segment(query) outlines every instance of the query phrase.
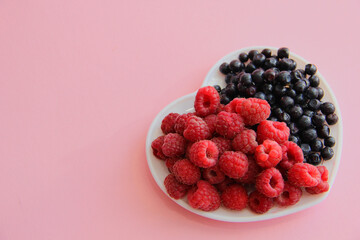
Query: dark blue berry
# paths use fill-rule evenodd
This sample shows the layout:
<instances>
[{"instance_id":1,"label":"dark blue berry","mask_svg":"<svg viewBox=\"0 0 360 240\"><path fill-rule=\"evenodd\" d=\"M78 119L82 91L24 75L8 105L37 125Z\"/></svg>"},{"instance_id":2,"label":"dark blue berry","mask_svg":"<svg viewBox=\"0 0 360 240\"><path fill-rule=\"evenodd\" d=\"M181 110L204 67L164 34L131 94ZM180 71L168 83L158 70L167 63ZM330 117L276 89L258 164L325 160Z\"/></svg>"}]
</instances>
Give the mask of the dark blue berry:
<instances>
[{"instance_id":1,"label":"dark blue berry","mask_svg":"<svg viewBox=\"0 0 360 240\"><path fill-rule=\"evenodd\" d=\"M302 72L298 69L299 70L295 70L291 72L292 82L294 82L294 83L298 81L303 79L304 76L303 76Z\"/></svg>"},{"instance_id":2,"label":"dark blue berry","mask_svg":"<svg viewBox=\"0 0 360 240\"><path fill-rule=\"evenodd\" d=\"M274 81L277 75L275 70L271 68L272 69L268 69L264 72L263 76L266 81L270 83Z\"/></svg>"},{"instance_id":3,"label":"dark blue berry","mask_svg":"<svg viewBox=\"0 0 360 240\"><path fill-rule=\"evenodd\" d=\"M291 141L299 145L300 143L300 138L298 136L294 135L290 135L289 137L289 141Z\"/></svg>"},{"instance_id":4,"label":"dark blue berry","mask_svg":"<svg viewBox=\"0 0 360 240\"><path fill-rule=\"evenodd\" d=\"M333 125L337 123L338 121L338 117L335 113L331 113L333 114L330 114L326 116L326 120L329 125Z\"/></svg>"},{"instance_id":5,"label":"dark blue berry","mask_svg":"<svg viewBox=\"0 0 360 240\"><path fill-rule=\"evenodd\" d=\"M261 53L267 58L271 57L272 52L271 51L270 49L263 49Z\"/></svg>"},{"instance_id":6,"label":"dark blue berry","mask_svg":"<svg viewBox=\"0 0 360 240\"><path fill-rule=\"evenodd\" d=\"M231 99L235 97L236 97L237 93L237 89L235 85L231 83L232 84L228 84L225 88L225 93L228 98Z\"/></svg>"},{"instance_id":7,"label":"dark blue berry","mask_svg":"<svg viewBox=\"0 0 360 240\"><path fill-rule=\"evenodd\" d=\"M296 105L294 106L289 109L289 113L292 119L294 119L294 120L302 116L303 113L303 109L298 105Z\"/></svg>"},{"instance_id":8,"label":"dark blue berry","mask_svg":"<svg viewBox=\"0 0 360 240\"><path fill-rule=\"evenodd\" d=\"M290 84L291 80L291 77L290 72L286 71L281 71L278 76L277 78L277 82L278 82L283 85L285 86L286 85Z\"/></svg>"},{"instance_id":9,"label":"dark blue berry","mask_svg":"<svg viewBox=\"0 0 360 240\"><path fill-rule=\"evenodd\" d=\"M299 93L301 93L305 91L307 87L306 82L304 80L301 80L297 81L294 85L294 90Z\"/></svg>"},{"instance_id":10,"label":"dark blue berry","mask_svg":"<svg viewBox=\"0 0 360 240\"><path fill-rule=\"evenodd\" d=\"M264 63L263 66L264 69L266 70L277 66L278 62L278 60L274 57L269 57L271 58L267 58Z\"/></svg>"},{"instance_id":11,"label":"dark blue berry","mask_svg":"<svg viewBox=\"0 0 360 240\"><path fill-rule=\"evenodd\" d=\"M220 98L220 103L225 105L229 103L230 101L230 99L224 94L225 95L221 95Z\"/></svg>"},{"instance_id":12,"label":"dark blue berry","mask_svg":"<svg viewBox=\"0 0 360 240\"><path fill-rule=\"evenodd\" d=\"M289 56L290 51L289 48L283 47L281 48L279 48L277 52L277 56L280 58L288 58Z\"/></svg>"},{"instance_id":13,"label":"dark blue berry","mask_svg":"<svg viewBox=\"0 0 360 240\"><path fill-rule=\"evenodd\" d=\"M334 146L336 142L335 143L335 138L330 136L330 137L325 138L324 141L324 145L328 147L332 147Z\"/></svg>"},{"instance_id":14,"label":"dark blue berry","mask_svg":"<svg viewBox=\"0 0 360 240\"><path fill-rule=\"evenodd\" d=\"M279 108L281 107L277 107L275 108L271 111L271 113L272 115L277 117L278 119L281 113L282 114L284 112L283 109Z\"/></svg>"},{"instance_id":15,"label":"dark blue berry","mask_svg":"<svg viewBox=\"0 0 360 240\"><path fill-rule=\"evenodd\" d=\"M226 75L225 80L226 84L228 84L232 82L232 79L234 75L230 73Z\"/></svg>"},{"instance_id":16,"label":"dark blue berry","mask_svg":"<svg viewBox=\"0 0 360 240\"><path fill-rule=\"evenodd\" d=\"M288 96L283 96L280 100L280 105L285 109L287 109L293 106L294 106L294 99Z\"/></svg>"},{"instance_id":17,"label":"dark blue berry","mask_svg":"<svg viewBox=\"0 0 360 240\"><path fill-rule=\"evenodd\" d=\"M313 64L307 64L305 67L305 73L309 75L314 75L316 73L317 69L317 67Z\"/></svg>"},{"instance_id":18,"label":"dark blue berry","mask_svg":"<svg viewBox=\"0 0 360 240\"><path fill-rule=\"evenodd\" d=\"M252 62L253 62L255 66L259 67L262 66L265 61L266 57L261 53L256 54L253 58Z\"/></svg>"},{"instance_id":19,"label":"dark blue berry","mask_svg":"<svg viewBox=\"0 0 360 240\"><path fill-rule=\"evenodd\" d=\"M255 98L266 100L266 95L262 92L258 92L254 95L254 99Z\"/></svg>"},{"instance_id":20,"label":"dark blue berry","mask_svg":"<svg viewBox=\"0 0 360 240\"><path fill-rule=\"evenodd\" d=\"M294 62L294 61L288 58L282 58L279 62L278 66L280 70L291 70L293 68Z\"/></svg>"},{"instance_id":21,"label":"dark blue berry","mask_svg":"<svg viewBox=\"0 0 360 240\"><path fill-rule=\"evenodd\" d=\"M323 146L323 144L321 140L317 139L313 140L310 144L312 151L319 152L322 150Z\"/></svg>"},{"instance_id":22,"label":"dark blue berry","mask_svg":"<svg viewBox=\"0 0 360 240\"><path fill-rule=\"evenodd\" d=\"M315 75L314 75L310 77L309 80L311 86L314 87L318 87L320 83L320 82L319 78Z\"/></svg>"},{"instance_id":23,"label":"dark blue berry","mask_svg":"<svg viewBox=\"0 0 360 240\"><path fill-rule=\"evenodd\" d=\"M304 143L300 145L301 150L302 149L304 156L306 156L310 154L311 150L311 148L309 144Z\"/></svg>"},{"instance_id":24,"label":"dark blue berry","mask_svg":"<svg viewBox=\"0 0 360 240\"><path fill-rule=\"evenodd\" d=\"M327 125L323 125L317 128L317 135L321 138L323 139L329 137L330 132L330 128Z\"/></svg>"},{"instance_id":25,"label":"dark blue berry","mask_svg":"<svg viewBox=\"0 0 360 240\"><path fill-rule=\"evenodd\" d=\"M229 67L232 72L237 73L235 72L240 72L242 70L243 64L238 60L234 60L230 62Z\"/></svg>"},{"instance_id":26,"label":"dark blue berry","mask_svg":"<svg viewBox=\"0 0 360 240\"><path fill-rule=\"evenodd\" d=\"M303 115L307 116L311 118L315 115L314 111L310 110L305 110L303 114Z\"/></svg>"},{"instance_id":27,"label":"dark blue berry","mask_svg":"<svg viewBox=\"0 0 360 240\"><path fill-rule=\"evenodd\" d=\"M304 95L300 93L301 94L296 95L294 99L296 101L294 102L298 104L302 104L306 103L307 99Z\"/></svg>"},{"instance_id":28,"label":"dark blue berry","mask_svg":"<svg viewBox=\"0 0 360 240\"><path fill-rule=\"evenodd\" d=\"M274 121L278 121L278 119L277 118L272 116L273 117L271 117L267 120Z\"/></svg>"},{"instance_id":29,"label":"dark blue berry","mask_svg":"<svg viewBox=\"0 0 360 240\"><path fill-rule=\"evenodd\" d=\"M287 90L285 87L279 84L278 84L276 85L275 86L273 92L276 96L281 97L285 95Z\"/></svg>"},{"instance_id":30,"label":"dark blue berry","mask_svg":"<svg viewBox=\"0 0 360 240\"><path fill-rule=\"evenodd\" d=\"M312 125L311 118L308 116L304 115L300 117L297 121L297 126L301 128L302 129L307 129L311 127Z\"/></svg>"},{"instance_id":31,"label":"dark blue berry","mask_svg":"<svg viewBox=\"0 0 360 240\"><path fill-rule=\"evenodd\" d=\"M230 71L229 64L225 62L221 64L219 68L219 71L224 74L228 74Z\"/></svg>"},{"instance_id":32,"label":"dark blue berry","mask_svg":"<svg viewBox=\"0 0 360 240\"><path fill-rule=\"evenodd\" d=\"M259 53L257 50L251 50L250 52L249 50L248 56L250 60L253 60L254 56Z\"/></svg>"},{"instance_id":33,"label":"dark blue berry","mask_svg":"<svg viewBox=\"0 0 360 240\"><path fill-rule=\"evenodd\" d=\"M294 89L288 88L286 92L286 95L290 97L295 98L297 95L296 91Z\"/></svg>"},{"instance_id":34,"label":"dark blue berry","mask_svg":"<svg viewBox=\"0 0 360 240\"><path fill-rule=\"evenodd\" d=\"M321 104L320 109L322 113L326 115L331 114L335 112L335 106L333 104L329 102L324 102L326 103Z\"/></svg>"},{"instance_id":35,"label":"dark blue berry","mask_svg":"<svg viewBox=\"0 0 360 240\"><path fill-rule=\"evenodd\" d=\"M270 94L266 94L266 102L267 100L270 105L271 105L275 104L276 100L276 98L273 94L269 93Z\"/></svg>"},{"instance_id":36,"label":"dark blue berry","mask_svg":"<svg viewBox=\"0 0 360 240\"><path fill-rule=\"evenodd\" d=\"M312 123L317 127L322 127L320 126L324 125L325 121L325 116L322 114L315 114L312 118Z\"/></svg>"},{"instance_id":37,"label":"dark blue berry","mask_svg":"<svg viewBox=\"0 0 360 240\"><path fill-rule=\"evenodd\" d=\"M278 118L280 120L278 121L285 122L286 124L290 124L291 120L291 119L290 115L286 112L284 112L280 114Z\"/></svg>"},{"instance_id":38,"label":"dark blue berry","mask_svg":"<svg viewBox=\"0 0 360 240\"><path fill-rule=\"evenodd\" d=\"M301 140L304 142L309 143L316 139L317 137L317 131L315 129L311 128L306 130L305 130L301 132Z\"/></svg>"},{"instance_id":39,"label":"dark blue berry","mask_svg":"<svg viewBox=\"0 0 360 240\"><path fill-rule=\"evenodd\" d=\"M318 90L314 87L309 87L305 92L306 97L310 99L316 99L318 96Z\"/></svg>"},{"instance_id":40,"label":"dark blue berry","mask_svg":"<svg viewBox=\"0 0 360 240\"><path fill-rule=\"evenodd\" d=\"M325 147L321 152L321 156L324 160L328 160L332 158L334 154L334 152L332 148L330 147Z\"/></svg>"},{"instance_id":41,"label":"dark blue berry","mask_svg":"<svg viewBox=\"0 0 360 240\"><path fill-rule=\"evenodd\" d=\"M213 87L215 88L218 93L222 92L221 91L221 87L218 85L214 85Z\"/></svg>"},{"instance_id":42,"label":"dark blue berry","mask_svg":"<svg viewBox=\"0 0 360 240\"><path fill-rule=\"evenodd\" d=\"M245 86L251 86L253 83L251 75L252 74L246 73L242 75L240 79L240 83Z\"/></svg>"},{"instance_id":43,"label":"dark blue berry","mask_svg":"<svg viewBox=\"0 0 360 240\"><path fill-rule=\"evenodd\" d=\"M307 163L314 165L315 165L315 166L320 164L321 162L321 158L319 153L313 152L309 154L306 159L307 161Z\"/></svg>"},{"instance_id":44,"label":"dark blue berry","mask_svg":"<svg viewBox=\"0 0 360 240\"><path fill-rule=\"evenodd\" d=\"M256 87L254 86L249 86L251 87L247 87L246 92L245 90L246 97L253 97L255 95L256 91Z\"/></svg>"},{"instance_id":45,"label":"dark blue berry","mask_svg":"<svg viewBox=\"0 0 360 240\"><path fill-rule=\"evenodd\" d=\"M246 65L245 70L245 72L248 73L252 73L256 68L256 66L251 62L250 62Z\"/></svg>"},{"instance_id":46,"label":"dark blue berry","mask_svg":"<svg viewBox=\"0 0 360 240\"><path fill-rule=\"evenodd\" d=\"M247 53L240 53L239 56L239 60L244 63L245 62L249 61L248 60L248 56Z\"/></svg>"},{"instance_id":47,"label":"dark blue berry","mask_svg":"<svg viewBox=\"0 0 360 240\"><path fill-rule=\"evenodd\" d=\"M310 110L316 111L320 108L321 102L317 99L312 99L308 102L308 106Z\"/></svg>"},{"instance_id":48,"label":"dark blue berry","mask_svg":"<svg viewBox=\"0 0 360 240\"><path fill-rule=\"evenodd\" d=\"M272 93L273 89L273 85L269 84L264 84L262 88L262 91L266 94L268 94Z\"/></svg>"},{"instance_id":49,"label":"dark blue berry","mask_svg":"<svg viewBox=\"0 0 360 240\"><path fill-rule=\"evenodd\" d=\"M324 94L324 92L322 88L318 87L317 86L318 94L318 98L316 99L321 100L323 98Z\"/></svg>"},{"instance_id":50,"label":"dark blue berry","mask_svg":"<svg viewBox=\"0 0 360 240\"><path fill-rule=\"evenodd\" d=\"M300 133L299 132L299 128L295 125L297 124L293 122L292 121L289 125L290 132L292 135Z\"/></svg>"},{"instance_id":51,"label":"dark blue berry","mask_svg":"<svg viewBox=\"0 0 360 240\"><path fill-rule=\"evenodd\" d=\"M264 80L263 78L264 70L260 68L252 72L251 76L253 81L256 85L260 85L263 84Z\"/></svg>"}]
</instances>

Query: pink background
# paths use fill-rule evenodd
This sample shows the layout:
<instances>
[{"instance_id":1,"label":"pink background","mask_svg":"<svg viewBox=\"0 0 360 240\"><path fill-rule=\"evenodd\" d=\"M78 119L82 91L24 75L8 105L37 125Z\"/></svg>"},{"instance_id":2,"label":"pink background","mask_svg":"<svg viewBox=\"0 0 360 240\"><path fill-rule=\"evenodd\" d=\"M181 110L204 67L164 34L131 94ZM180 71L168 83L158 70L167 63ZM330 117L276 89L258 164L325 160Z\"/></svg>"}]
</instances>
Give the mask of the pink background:
<instances>
[{"instance_id":1,"label":"pink background","mask_svg":"<svg viewBox=\"0 0 360 240\"><path fill-rule=\"evenodd\" d=\"M360 1L243 1L173 1L75 0L67 1L23 0L1 0L0 8L0 240L37 239L140 239L148 238L165 239L256 239L360 239L359 216L360 210L359 173L360 162L358 158L360 85L359 75L360 41L359 27L360 21ZM207 72L216 61L233 50L254 45L284 46L316 64L333 89L340 103L344 124L344 142L342 160L336 181L328 198L317 206L289 216L257 223L224 223L194 215L174 203L159 189L148 170L145 154L145 138L152 120L163 107L180 96L193 92L200 86Z\"/></svg>"}]
</instances>

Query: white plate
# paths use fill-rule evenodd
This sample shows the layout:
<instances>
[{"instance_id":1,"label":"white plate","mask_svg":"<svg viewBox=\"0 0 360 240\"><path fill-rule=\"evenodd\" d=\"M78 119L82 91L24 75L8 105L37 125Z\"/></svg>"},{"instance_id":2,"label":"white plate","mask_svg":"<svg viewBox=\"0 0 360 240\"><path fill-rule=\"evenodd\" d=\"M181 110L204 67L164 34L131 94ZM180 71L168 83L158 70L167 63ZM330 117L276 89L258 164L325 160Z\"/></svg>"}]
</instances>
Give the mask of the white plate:
<instances>
[{"instance_id":1,"label":"white plate","mask_svg":"<svg viewBox=\"0 0 360 240\"><path fill-rule=\"evenodd\" d=\"M332 102L336 108L336 113L339 117L338 123L331 127L331 134L336 140L336 144L334 147L334 157L330 160L323 163L329 171L329 179L330 189L328 192L316 195L311 195L304 191L301 199L296 205L286 208L282 208L275 206L266 213L261 215L256 214L247 209L240 211L234 211L221 207L217 210L212 212L205 212L194 209L188 205L186 197L182 199L178 200L168 197L175 202L186 209L196 214L213 219L230 222L249 222L258 221L275 218L297 212L315 205L321 202L328 196L336 176L340 161L342 145L342 121L339 106L332 91L321 74L317 71L317 75L320 79L321 83L320 85L323 89L325 93L323 100ZM154 119L149 129L146 141L146 152L148 164L151 172L156 182L163 192L168 196L165 188L163 182L165 178L169 173L164 161L158 159L152 154L151 144L153 140L162 135L162 132L160 128L162 120L166 115L172 112L181 114L194 111L193 106L196 92L182 97L174 101L164 108ZM215 85L225 86L224 79L224 75L218 72L218 68L224 61L229 62L234 59L236 59L241 52L247 52L253 49L261 50L265 48L268 48L276 52L276 48L264 47L253 47L238 50L227 55L214 65L209 72L202 86ZM297 63L298 68L302 68L309 62L299 56L291 53L290 58L294 59Z\"/></svg>"}]
</instances>

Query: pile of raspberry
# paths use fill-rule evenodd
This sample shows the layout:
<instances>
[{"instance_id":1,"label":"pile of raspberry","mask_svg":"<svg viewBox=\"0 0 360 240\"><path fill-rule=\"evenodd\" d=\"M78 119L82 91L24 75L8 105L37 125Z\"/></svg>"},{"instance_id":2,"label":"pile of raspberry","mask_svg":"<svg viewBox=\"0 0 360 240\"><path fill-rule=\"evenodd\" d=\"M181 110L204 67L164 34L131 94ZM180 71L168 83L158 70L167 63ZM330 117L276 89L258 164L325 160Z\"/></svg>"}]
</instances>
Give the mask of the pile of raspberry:
<instances>
[{"instance_id":1,"label":"pile of raspberry","mask_svg":"<svg viewBox=\"0 0 360 240\"><path fill-rule=\"evenodd\" d=\"M226 105L221 104L218 91L212 85L198 89L194 104L195 112L182 114L170 113L162 121L161 128L164 134L153 141L151 146L156 157L164 161L170 174L164 179L164 184L169 196L175 199L187 197L188 204L193 208L205 211L214 211L222 205L226 208L239 211L247 207L255 213L262 214L270 210L275 204L284 207L296 204L300 199L304 190L311 194L319 194L329 190L328 177L328 170L323 166L316 166L305 163L302 149L295 142L288 141L290 133L286 123L266 120L271 115L270 106L266 100L254 98L235 98Z\"/></svg>"}]
</instances>

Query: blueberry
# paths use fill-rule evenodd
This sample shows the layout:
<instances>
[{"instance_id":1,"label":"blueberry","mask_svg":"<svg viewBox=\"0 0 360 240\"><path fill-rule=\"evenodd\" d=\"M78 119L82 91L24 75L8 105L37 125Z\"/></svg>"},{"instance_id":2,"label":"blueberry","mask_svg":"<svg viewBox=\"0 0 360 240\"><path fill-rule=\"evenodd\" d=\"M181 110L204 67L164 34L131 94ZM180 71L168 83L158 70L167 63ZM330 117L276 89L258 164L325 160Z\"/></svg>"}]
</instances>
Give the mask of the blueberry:
<instances>
[{"instance_id":1,"label":"blueberry","mask_svg":"<svg viewBox=\"0 0 360 240\"><path fill-rule=\"evenodd\" d=\"M334 146L336 142L335 143L335 138L330 136L330 137L325 138L324 141L324 145L329 147L333 147Z\"/></svg>"},{"instance_id":2,"label":"blueberry","mask_svg":"<svg viewBox=\"0 0 360 240\"><path fill-rule=\"evenodd\" d=\"M293 106L294 105L294 101L293 98L292 98L288 96L283 96L280 100L280 104L283 108L287 109Z\"/></svg>"},{"instance_id":3,"label":"blueberry","mask_svg":"<svg viewBox=\"0 0 360 240\"><path fill-rule=\"evenodd\" d=\"M257 50L251 50L250 52L249 50L248 56L250 60L253 60L254 56L259 53Z\"/></svg>"},{"instance_id":4,"label":"blueberry","mask_svg":"<svg viewBox=\"0 0 360 240\"><path fill-rule=\"evenodd\" d=\"M307 99L303 94L297 94L299 95L295 96L294 101L295 99L295 103L299 104L303 104L306 103Z\"/></svg>"},{"instance_id":5,"label":"blueberry","mask_svg":"<svg viewBox=\"0 0 360 240\"><path fill-rule=\"evenodd\" d=\"M307 163L314 165L315 165L315 166L320 164L321 162L321 158L319 153L314 152L310 153L307 157Z\"/></svg>"},{"instance_id":6,"label":"blueberry","mask_svg":"<svg viewBox=\"0 0 360 240\"><path fill-rule=\"evenodd\" d=\"M240 74L238 74L231 77L231 83L235 84L236 86L239 82Z\"/></svg>"},{"instance_id":7,"label":"blueberry","mask_svg":"<svg viewBox=\"0 0 360 240\"><path fill-rule=\"evenodd\" d=\"M318 94L318 98L316 99L321 100L323 98L324 94L324 92L322 88L318 87L317 86Z\"/></svg>"},{"instance_id":8,"label":"blueberry","mask_svg":"<svg viewBox=\"0 0 360 240\"><path fill-rule=\"evenodd\" d=\"M255 98L266 100L266 95L262 92L258 92L254 95L254 99Z\"/></svg>"},{"instance_id":9,"label":"blueberry","mask_svg":"<svg viewBox=\"0 0 360 240\"><path fill-rule=\"evenodd\" d=\"M277 75L276 76L276 72L275 70L271 68L272 69L268 69L264 72L263 76L267 82L271 82L270 83L274 81Z\"/></svg>"},{"instance_id":10,"label":"blueberry","mask_svg":"<svg viewBox=\"0 0 360 240\"><path fill-rule=\"evenodd\" d=\"M305 67L305 73L309 75L314 75L316 73L317 69L317 67L313 64L307 64Z\"/></svg>"},{"instance_id":11,"label":"blueberry","mask_svg":"<svg viewBox=\"0 0 360 240\"><path fill-rule=\"evenodd\" d=\"M224 74L228 74L230 71L229 64L225 62L221 64L219 68L219 71Z\"/></svg>"},{"instance_id":12,"label":"blueberry","mask_svg":"<svg viewBox=\"0 0 360 240\"><path fill-rule=\"evenodd\" d=\"M251 86L247 88L245 92L246 96L249 97L253 97L255 95L256 91L256 87L255 86Z\"/></svg>"},{"instance_id":13,"label":"blueberry","mask_svg":"<svg viewBox=\"0 0 360 240\"><path fill-rule=\"evenodd\" d=\"M305 92L305 96L306 94L307 98L312 99L316 99L318 96L318 91L317 89L313 87L309 87Z\"/></svg>"},{"instance_id":14,"label":"blueberry","mask_svg":"<svg viewBox=\"0 0 360 240\"><path fill-rule=\"evenodd\" d=\"M291 76L289 72L287 71L281 71L278 76L277 79L277 81L281 84L285 86L286 85L290 84L291 80Z\"/></svg>"},{"instance_id":15,"label":"blueberry","mask_svg":"<svg viewBox=\"0 0 360 240\"><path fill-rule=\"evenodd\" d=\"M291 141L299 145L300 141L299 137L295 135L290 135L289 137L289 141Z\"/></svg>"},{"instance_id":16,"label":"blueberry","mask_svg":"<svg viewBox=\"0 0 360 240\"><path fill-rule=\"evenodd\" d=\"M303 114L311 118L316 114L312 111L310 110L309 110L305 110Z\"/></svg>"},{"instance_id":17,"label":"blueberry","mask_svg":"<svg viewBox=\"0 0 360 240\"><path fill-rule=\"evenodd\" d=\"M330 132L330 128L326 125L323 125L317 128L317 133L319 137L323 139L329 137Z\"/></svg>"},{"instance_id":18,"label":"blueberry","mask_svg":"<svg viewBox=\"0 0 360 240\"><path fill-rule=\"evenodd\" d=\"M286 95L290 97L295 98L297 95L296 91L294 89L288 88L286 92Z\"/></svg>"},{"instance_id":19,"label":"blueberry","mask_svg":"<svg viewBox=\"0 0 360 240\"><path fill-rule=\"evenodd\" d=\"M320 126L324 125L325 121L325 116L322 114L315 114L312 118L312 123L317 127L322 127Z\"/></svg>"},{"instance_id":20,"label":"blueberry","mask_svg":"<svg viewBox=\"0 0 360 240\"><path fill-rule=\"evenodd\" d=\"M294 85L294 90L299 93L300 93L304 92L307 87L306 82L304 80L301 80L297 81Z\"/></svg>"},{"instance_id":21,"label":"blueberry","mask_svg":"<svg viewBox=\"0 0 360 240\"><path fill-rule=\"evenodd\" d=\"M240 83L245 86L251 86L253 83L251 75L252 74L246 73L242 75L240 79Z\"/></svg>"},{"instance_id":22,"label":"blueberry","mask_svg":"<svg viewBox=\"0 0 360 240\"><path fill-rule=\"evenodd\" d=\"M214 85L213 87L215 88L218 93L222 92L221 91L221 87L218 85Z\"/></svg>"},{"instance_id":23,"label":"blueberry","mask_svg":"<svg viewBox=\"0 0 360 240\"><path fill-rule=\"evenodd\" d=\"M277 54L279 58L287 58L289 57L289 53L290 53L289 49L285 47L281 47L283 48L279 48L277 52Z\"/></svg>"},{"instance_id":24,"label":"blueberry","mask_svg":"<svg viewBox=\"0 0 360 240\"><path fill-rule=\"evenodd\" d=\"M280 115L284 112L283 109L279 108L281 107L278 107L274 108L271 112L272 115L277 117L278 119Z\"/></svg>"},{"instance_id":25,"label":"blueberry","mask_svg":"<svg viewBox=\"0 0 360 240\"><path fill-rule=\"evenodd\" d=\"M244 86L241 82L237 85L238 92L241 94L245 93L245 92L247 88L248 87Z\"/></svg>"},{"instance_id":26,"label":"blueberry","mask_svg":"<svg viewBox=\"0 0 360 240\"><path fill-rule=\"evenodd\" d=\"M252 73L256 68L256 66L251 62L250 62L246 65L245 70L245 72L248 73Z\"/></svg>"},{"instance_id":27,"label":"blueberry","mask_svg":"<svg viewBox=\"0 0 360 240\"><path fill-rule=\"evenodd\" d=\"M310 110L316 111L320 108L321 102L317 99L312 99L308 102L308 106Z\"/></svg>"},{"instance_id":28,"label":"blueberry","mask_svg":"<svg viewBox=\"0 0 360 240\"><path fill-rule=\"evenodd\" d=\"M261 53L267 58L271 57L272 52L271 51L270 49L263 49Z\"/></svg>"},{"instance_id":29,"label":"blueberry","mask_svg":"<svg viewBox=\"0 0 360 240\"><path fill-rule=\"evenodd\" d=\"M275 95L281 97L285 95L287 90L285 87L279 84L278 84L276 85L275 86L273 92Z\"/></svg>"},{"instance_id":30,"label":"blueberry","mask_svg":"<svg viewBox=\"0 0 360 240\"><path fill-rule=\"evenodd\" d=\"M260 85L263 84L264 79L263 78L264 70L260 68L255 70L254 70L251 75L253 81L256 85Z\"/></svg>"},{"instance_id":31,"label":"blueberry","mask_svg":"<svg viewBox=\"0 0 360 240\"><path fill-rule=\"evenodd\" d=\"M317 133L316 129L311 128L301 132L301 140L304 142L309 143L316 139L317 137Z\"/></svg>"},{"instance_id":32,"label":"blueberry","mask_svg":"<svg viewBox=\"0 0 360 240\"><path fill-rule=\"evenodd\" d=\"M275 117L271 117L267 120L274 121L274 122L277 121L279 120Z\"/></svg>"},{"instance_id":33,"label":"blueberry","mask_svg":"<svg viewBox=\"0 0 360 240\"><path fill-rule=\"evenodd\" d=\"M296 60L295 62L293 59L290 59L290 65L289 70L295 70L297 66Z\"/></svg>"},{"instance_id":34,"label":"blueberry","mask_svg":"<svg viewBox=\"0 0 360 240\"><path fill-rule=\"evenodd\" d=\"M338 117L335 113L331 113L333 114L330 114L326 116L326 120L329 125L333 125L337 123L338 121Z\"/></svg>"},{"instance_id":35,"label":"blueberry","mask_svg":"<svg viewBox=\"0 0 360 240\"><path fill-rule=\"evenodd\" d=\"M295 125L297 124L293 122L292 121L289 125L290 132L292 135L300 133L299 132L299 128Z\"/></svg>"},{"instance_id":36,"label":"blueberry","mask_svg":"<svg viewBox=\"0 0 360 240\"><path fill-rule=\"evenodd\" d=\"M225 80L226 84L230 84L228 83L232 82L232 78L234 75L230 73L226 75Z\"/></svg>"},{"instance_id":37,"label":"blueberry","mask_svg":"<svg viewBox=\"0 0 360 240\"><path fill-rule=\"evenodd\" d=\"M306 156L310 154L311 150L311 148L309 144L304 143L300 145L301 150L302 149L304 156Z\"/></svg>"},{"instance_id":38,"label":"blueberry","mask_svg":"<svg viewBox=\"0 0 360 240\"><path fill-rule=\"evenodd\" d=\"M284 122L287 124L290 124L291 118L289 114L285 112L284 112L282 113L281 113L279 117L278 116L279 121Z\"/></svg>"},{"instance_id":39,"label":"blueberry","mask_svg":"<svg viewBox=\"0 0 360 240\"><path fill-rule=\"evenodd\" d=\"M311 127L312 125L311 121L311 117L304 115L300 117L297 121L298 128L299 126L302 129L306 129Z\"/></svg>"},{"instance_id":40,"label":"blueberry","mask_svg":"<svg viewBox=\"0 0 360 240\"><path fill-rule=\"evenodd\" d=\"M322 150L323 146L323 144L321 140L317 139L313 140L310 144L312 151L319 152Z\"/></svg>"},{"instance_id":41,"label":"blueberry","mask_svg":"<svg viewBox=\"0 0 360 240\"><path fill-rule=\"evenodd\" d=\"M262 90L265 94L269 94L272 93L273 89L273 85L269 84L265 84L262 86Z\"/></svg>"},{"instance_id":42,"label":"blueberry","mask_svg":"<svg viewBox=\"0 0 360 240\"><path fill-rule=\"evenodd\" d=\"M321 104L320 109L322 113L326 115L331 114L335 112L335 106L333 104L329 102L324 102L326 103Z\"/></svg>"},{"instance_id":43,"label":"blueberry","mask_svg":"<svg viewBox=\"0 0 360 240\"><path fill-rule=\"evenodd\" d=\"M318 87L320 83L320 82L319 78L315 75L314 75L309 78L310 84L312 87Z\"/></svg>"},{"instance_id":44,"label":"blueberry","mask_svg":"<svg viewBox=\"0 0 360 240\"><path fill-rule=\"evenodd\" d=\"M230 99L225 95L221 95L220 98L220 103L225 105L229 103L230 101Z\"/></svg>"},{"instance_id":45,"label":"blueberry","mask_svg":"<svg viewBox=\"0 0 360 240\"><path fill-rule=\"evenodd\" d=\"M269 57L271 58L267 58L264 63L263 66L264 69L266 70L277 66L278 62L278 60L274 57Z\"/></svg>"},{"instance_id":46,"label":"blueberry","mask_svg":"<svg viewBox=\"0 0 360 240\"><path fill-rule=\"evenodd\" d=\"M291 70L294 63L293 63L294 61L288 58L283 58L279 61L278 66L279 64L279 69L282 70Z\"/></svg>"},{"instance_id":47,"label":"blueberry","mask_svg":"<svg viewBox=\"0 0 360 240\"><path fill-rule=\"evenodd\" d=\"M244 64L242 63L238 60L234 60L230 62L229 67L232 72L237 73L235 72L239 72L244 68Z\"/></svg>"},{"instance_id":48,"label":"blueberry","mask_svg":"<svg viewBox=\"0 0 360 240\"><path fill-rule=\"evenodd\" d=\"M231 99L235 97L236 97L237 93L237 89L235 85L231 83L232 84L228 84L225 89L225 93L227 97L228 96L229 99Z\"/></svg>"},{"instance_id":49,"label":"blueberry","mask_svg":"<svg viewBox=\"0 0 360 240\"><path fill-rule=\"evenodd\" d=\"M265 61L266 57L261 53L259 53L254 56L252 62L253 60L254 65L258 67L262 66Z\"/></svg>"},{"instance_id":50,"label":"blueberry","mask_svg":"<svg viewBox=\"0 0 360 240\"><path fill-rule=\"evenodd\" d=\"M273 94L269 93L267 95L266 93L266 98L265 98L267 102L271 105L275 104L276 100L276 98Z\"/></svg>"},{"instance_id":51,"label":"blueberry","mask_svg":"<svg viewBox=\"0 0 360 240\"><path fill-rule=\"evenodd\" d=\"M303 109L298 105L296 105L294 106L289 109L289 113L292 119L296 119L302 116L303 112Z\"/></svg>"},{"instance_id":52,"label":"blueberry","mask_svg":"<svg viewBox=\"0 0 360 240\"><path fill-rule=\"evenodd\" d=\"M330 147L325 147L321 152L321 156L324 160L328 160L332 158L334 154L334 152L332 148Z\"/></svg>"},{"instance_id":53,"label":"blueberry","mask_svg":"<svg viewBox=\"0 0 360 240\"><path fill-rule=\"evenodd\" d=\"M243 53L245 52L239 54L239 60L244 63L248 61L248 57L247 53Z\"/></svg>"},{"instance_id":54,"label":"blueberry","mask_svg":"<svg viewBox=\"0 0 360 240\"><path fill-rule=\"evenodd\" d=\"M303 79L303 77L304 77L302 73L298 68L297 70L291 71L291 75L293 83L294 82L296 82Z\"/></svg>"}]
</instances>

